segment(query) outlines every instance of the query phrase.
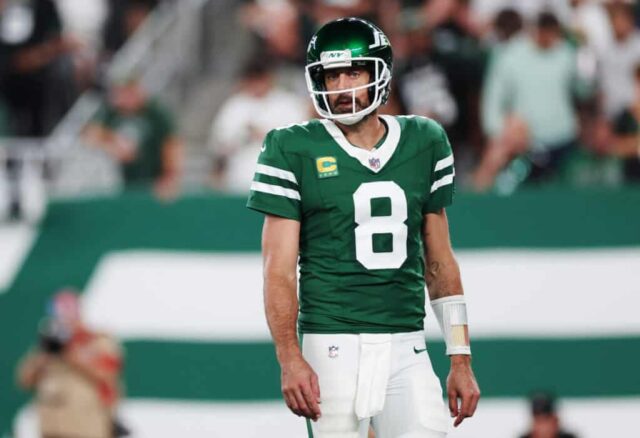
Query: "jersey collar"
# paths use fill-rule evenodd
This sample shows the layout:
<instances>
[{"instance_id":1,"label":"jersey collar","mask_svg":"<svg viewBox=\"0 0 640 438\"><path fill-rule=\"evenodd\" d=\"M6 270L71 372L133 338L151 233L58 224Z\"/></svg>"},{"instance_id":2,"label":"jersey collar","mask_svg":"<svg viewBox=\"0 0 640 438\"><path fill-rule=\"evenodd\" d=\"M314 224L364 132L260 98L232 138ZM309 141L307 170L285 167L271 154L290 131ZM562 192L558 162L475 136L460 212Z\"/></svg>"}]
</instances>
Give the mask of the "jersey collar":
<instances>
[{"instance_id":1,"label":"jersey collar","mask_svg":"<svg viewBox=\"0 0 640 438\"><path fill-rule=\"evenodd\" d=\"M387 137L384 142L376 149L371 150L371 151L351 145L342 132L333 121L326 119L320 120L326 130L336 142L346 153L360 162L365 167L375 173L378 173L386 164L390 159L398 146L401 132L399 123L395 117L387 115L378 116L386 122L388 129Z\"/></svg>"}]
</instances>

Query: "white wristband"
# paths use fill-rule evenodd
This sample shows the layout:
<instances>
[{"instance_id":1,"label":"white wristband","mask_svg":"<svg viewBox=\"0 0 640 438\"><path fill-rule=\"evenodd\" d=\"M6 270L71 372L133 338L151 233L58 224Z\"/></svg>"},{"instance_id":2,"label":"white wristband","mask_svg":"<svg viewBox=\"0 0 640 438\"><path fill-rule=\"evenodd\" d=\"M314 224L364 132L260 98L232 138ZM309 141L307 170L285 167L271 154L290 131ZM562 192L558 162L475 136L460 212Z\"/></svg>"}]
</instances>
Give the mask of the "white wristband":
<instances>
[{"instance_id":1,"label":"white wristband","mask_svg":"<svg viewBox=\"0 0 640 438\"><path fill-rule=\"evenodd\" d=\"M469 355L471 354L468 336L466 303L464 295L448 296L431 301L431 305L443 335L446 345L446 355Z\"/></svg>"}]
</instances>

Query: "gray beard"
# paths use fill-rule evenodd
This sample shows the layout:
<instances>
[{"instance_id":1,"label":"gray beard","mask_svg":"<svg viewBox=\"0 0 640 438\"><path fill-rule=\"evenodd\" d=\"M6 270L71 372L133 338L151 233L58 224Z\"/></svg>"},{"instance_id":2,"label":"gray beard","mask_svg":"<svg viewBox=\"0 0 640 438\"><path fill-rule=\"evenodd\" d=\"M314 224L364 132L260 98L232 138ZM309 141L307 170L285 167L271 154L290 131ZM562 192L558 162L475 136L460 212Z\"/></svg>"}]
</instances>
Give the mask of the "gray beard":
<instances>
[{"instance_id":1,"label":"gray beard","mask_svg":"<svg viewBox=\"0 0 640 438\"><path fill-rule=\"evenodd\" d=\"M338 105L337 103L332 105L331 106L331 112L334 114L347 114L360 111L366 107L361 104L360 99L356 99L355 102L355 108L347 109L336 109Z\"/></svg>"}]
</instances>

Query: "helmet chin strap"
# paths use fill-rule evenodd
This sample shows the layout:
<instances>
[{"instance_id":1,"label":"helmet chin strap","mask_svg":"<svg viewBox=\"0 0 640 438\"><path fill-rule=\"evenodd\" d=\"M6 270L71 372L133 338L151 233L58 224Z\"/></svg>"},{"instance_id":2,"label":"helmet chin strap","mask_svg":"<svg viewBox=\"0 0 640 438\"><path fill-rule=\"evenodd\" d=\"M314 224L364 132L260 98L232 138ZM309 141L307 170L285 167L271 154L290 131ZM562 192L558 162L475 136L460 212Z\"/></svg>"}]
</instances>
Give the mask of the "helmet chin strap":
<instances>
[{"instance_id":1,"label":"helmet chin strap","mask_svg":"<svg viewBox=\"0 0 640 438\"><path fill-rule=\"evenodd\" d=\"M363 111L358 114L355 114L349 117L339 118L333 118L335 121L344 125L351 126L356 124L362 120L376 109L377 109L378 105L370 105L367 109Z\"/></svg>"},{"instance_id":2,"label":"helmet chin strap","mask_svg":"<svg viewBox=\"0 0 640 438\"><path fill-rule=\"evenodd\" d=\"M335 120L336 122L344 125L351 126L356 124L361 121L364 117L364 115L358 115L349 117L343 119Z\"/></svg>"},{"instance_id":3,"label":"helmet chin strap","mask_svg":"<svg viewBox=\"0 0 640 438\"><path fill-rule=\"evenodd\" d=\"M352 114L335 114L330 111L326 111L325 113L319 113L324 117L347 126L351 126L356 124L374 111L380 106L382 99L382 90L380 89L378 84L376 84L377 89L375 95L374 101L366 108ZM353 102L355 106L355 90L351 90Z\"/></svg>"}]
</instances>

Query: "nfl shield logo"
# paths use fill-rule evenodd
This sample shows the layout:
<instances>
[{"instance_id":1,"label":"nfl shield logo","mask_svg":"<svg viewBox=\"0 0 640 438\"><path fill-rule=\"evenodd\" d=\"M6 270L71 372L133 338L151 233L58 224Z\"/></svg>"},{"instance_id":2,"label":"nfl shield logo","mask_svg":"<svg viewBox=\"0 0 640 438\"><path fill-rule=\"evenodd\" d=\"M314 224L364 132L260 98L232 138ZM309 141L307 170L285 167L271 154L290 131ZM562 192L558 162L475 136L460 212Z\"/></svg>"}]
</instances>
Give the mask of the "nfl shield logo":
<instances>
[{"instance_id":1,"label":"nfl shield logo","mask_svg":"<svg viewBox=\"0 0 640 438\"><path fill-rule=\"evenodd\" d=\"M380 167L380 159L378 158L370 158L369 160L369 164L372 169L374 170L378 170Z\"/></svg>"},{"instance_id":2,"label":"nfl shield logo","mask_svg":"<svg viewBox=\"0 0 640 438\"><path fill-rule=\"evenodd\" d=\"M338 352L339 348L338 346L329 346L329 354L328 354L330 358L335 358L338 356Z\"/></svg>"}]
</instances>

